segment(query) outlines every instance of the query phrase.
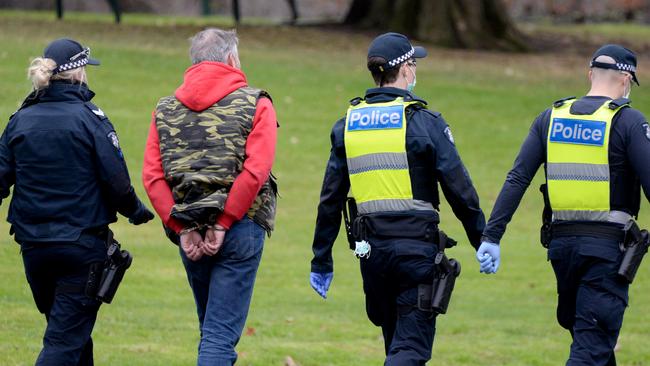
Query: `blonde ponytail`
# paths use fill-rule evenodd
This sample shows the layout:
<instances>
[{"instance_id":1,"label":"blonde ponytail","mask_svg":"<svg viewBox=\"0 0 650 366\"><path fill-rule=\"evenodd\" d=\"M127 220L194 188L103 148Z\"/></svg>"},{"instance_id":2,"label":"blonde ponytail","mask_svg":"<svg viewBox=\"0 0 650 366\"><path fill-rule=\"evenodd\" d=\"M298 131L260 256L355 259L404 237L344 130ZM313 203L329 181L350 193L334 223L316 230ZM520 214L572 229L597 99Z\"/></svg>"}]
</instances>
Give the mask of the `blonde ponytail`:
<instances>
[{"instance_id":1,"label":"blonde ponytail","mask_svg":"<svg viewBox=\"0 0 650 366\"><path fill-rule=\"evenodd\" d=\"M54 69L58 66L54 60L47 58L37 57L32 61L28 70L28 78L31 80L34 90L40 90L48 87L51 80L67 80L76 83L87 83L87 76L85 70L85 66L53 74Z\"/></svg>"},{"instance_id":2,"label":"blonde ponytail","mask_svg":"<svg viewBox=\"0 0 650 366\"><path fill-rule=\"evenodd\" d=\"M57 66L54 60L46 58L38 57L32 61L28 70L28 78L32 83L34 90L38 90L46 88L49 84L52 77L53 71Z\"/></svg>"},{"instance_id":3,"label":"blonde ponytail","mask_svg":"<svg viewBox=\"0 0 650 366\"><path fill-rule=\"evenodd\" d=\"M83 67L79 67L71 70L60 72L52 76L51 80L66 80L70 81L74 83L87 83L87 79L86 68L84 65Z\"/></svg>"}]
</instances>

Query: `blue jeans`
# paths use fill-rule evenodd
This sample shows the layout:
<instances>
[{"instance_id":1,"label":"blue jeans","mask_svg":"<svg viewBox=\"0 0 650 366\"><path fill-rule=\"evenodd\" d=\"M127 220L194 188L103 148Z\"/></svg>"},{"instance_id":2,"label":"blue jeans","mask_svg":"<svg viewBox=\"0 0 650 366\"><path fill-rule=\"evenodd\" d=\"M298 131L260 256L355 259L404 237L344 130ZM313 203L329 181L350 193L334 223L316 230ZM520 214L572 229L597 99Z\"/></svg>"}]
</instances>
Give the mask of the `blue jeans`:
<instances>
[{"instance_id":1,"label":"blue jeans","mask_svg":"<svg viewBox=\"0 0 650 366\"><path fill-rule=\"evenodd\" d=\"M245 217L227 231L223 244L218 253L212 257L204 256L195 262L188 259L180 248L181 256L196 303L201 335L197 366L208 365L212 366L233 365L237 358L235 347L239 340L247 317L257 271L261 258L265 233L264 229L249 218Z\"/></svg>"},{"instance_id":2,"label":"blue jeans","mask_svg":"<svg viewBox=\"0 0 650 366\"><path fill-rule=\"evenodd\" d=\"M573 341L567 366L616 366L616 361L613 349L615 345L622 325L624 312L628 302L628 284L616 274L623 256L616 241L585 236L554 238L550 244L548 255L557 278L558 298L557 317L560 325L571 332Z\"/></svg>"},{"instance_id":3,"label":"blue jeans","mask_svg":"<svg viewBox=\"0 0 650 366\"><path fill-rule=\"evenodd\" d=\"M84 290L92 263L101 263L107 258L105 239L92 235L83 234L77 242L36 243L26 242L21 243L23 260L27 278L37 307L47 320L47 326L43 338L43 347L36 362L36 366L46 366L50 365L93 366L93 346L91 335L99 308L100 302L85 295Z\"/></svg>"}]
</instances>

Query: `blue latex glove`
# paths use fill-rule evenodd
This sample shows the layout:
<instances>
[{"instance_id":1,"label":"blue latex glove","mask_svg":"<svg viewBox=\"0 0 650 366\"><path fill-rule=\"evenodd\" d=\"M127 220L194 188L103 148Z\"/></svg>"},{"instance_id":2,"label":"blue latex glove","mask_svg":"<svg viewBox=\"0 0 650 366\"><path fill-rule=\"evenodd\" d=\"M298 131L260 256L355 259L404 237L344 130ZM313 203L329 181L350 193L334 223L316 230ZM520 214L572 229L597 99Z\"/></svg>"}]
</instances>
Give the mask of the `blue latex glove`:
<instances>
[{"instance_id":1,"label":"blue latex glove","mask_svg":"<svg viewBox=\"0 0 650 366\"><path fill-rule=\"evenodd\" d=\"M328 290L333 279L333 272L324 273L310 272L310 283L312 288L322 297L326 299Z\"/></svg>"},{"instance_id":2,"label":"blue latex glove","mask_svg":"<svg viewBox=\"0 0 650 366\"><path fill-rule=\"evenodd\" d=\"M500 261L500 246L497 244L483 241L481 244L476 254L477 259L480 265L480 272L488 274L492 273L496 273L499 267Z\"/></svg>"},{"instance_id":3,"label":"blue latex glove","mask_svg":"<svg viewBox=\"0 0 650 366\"><path fill-rule=\"evenodd\" d=\"M480 268L480 273L487 273L485 274L493 273L495 272L494 267L493 258L488 254L484 254L484 255L481 262L479 262Z\"/></svg>"}]
</instances>

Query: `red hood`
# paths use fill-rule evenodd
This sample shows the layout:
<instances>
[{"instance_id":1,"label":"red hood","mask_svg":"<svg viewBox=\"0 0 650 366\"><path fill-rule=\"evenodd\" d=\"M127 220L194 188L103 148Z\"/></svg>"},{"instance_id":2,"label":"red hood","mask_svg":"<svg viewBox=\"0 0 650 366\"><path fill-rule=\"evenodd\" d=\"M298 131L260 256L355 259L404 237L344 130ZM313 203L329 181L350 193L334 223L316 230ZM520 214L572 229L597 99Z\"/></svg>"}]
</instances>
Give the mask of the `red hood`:
<instances>
[{"instance_id":1,"label":"red hood","mask_svg":"<svg viewBox=\"0 0 650 366\"><path fill-rule=\"evenodd\" d=\"M204 61L187 69L184 75L184 83L175 91L175 97L185 106L194 111L203 111L217 102L235 90L247 85L246 77L241 70L232 67L226 64L218 62Z\"/></svg>"}]
</instances>

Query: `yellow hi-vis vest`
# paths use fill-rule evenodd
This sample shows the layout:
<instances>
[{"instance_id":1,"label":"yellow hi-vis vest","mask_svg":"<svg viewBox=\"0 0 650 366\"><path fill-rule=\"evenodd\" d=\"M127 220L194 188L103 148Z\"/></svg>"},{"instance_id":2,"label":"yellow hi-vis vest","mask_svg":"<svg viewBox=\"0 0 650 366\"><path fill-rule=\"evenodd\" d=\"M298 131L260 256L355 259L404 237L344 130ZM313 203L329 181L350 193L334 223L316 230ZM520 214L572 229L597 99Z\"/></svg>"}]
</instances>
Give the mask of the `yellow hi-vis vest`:
<instances>
[{"instance_id":1,"label":"yellow hi-vis vest","mask_svg":"<svg viewBox=\"0 0 650 366\"><path fill-rule=\"evenodd\" d=\"M575 99L557 103L551 113L547 139L547 159L546 174L549 198L553 214L553 220L594 221L607 221L610 213L610 174L608 152L610 133L613 118L617 112L628 104L619 106L608 101L604 103L591 115L572 115L570 109Z\"/></svg>"},{"instance_id":2,"label":"yellow hi-vis vest","mask_svg":"<svg viewBox=\"0 0 650 366\"><path fill-rule=\"evenodd\" d=\"M413 199L406 148L406 107L420 102L415 101L406 101L401 97L389 102L368 104L364 99L350 106L347 112L344 137L347 162L352 194L355 198L359 214L367 214L377 212L419 210L433 210L432 204Z\"/></svg>"}]
</instances>

